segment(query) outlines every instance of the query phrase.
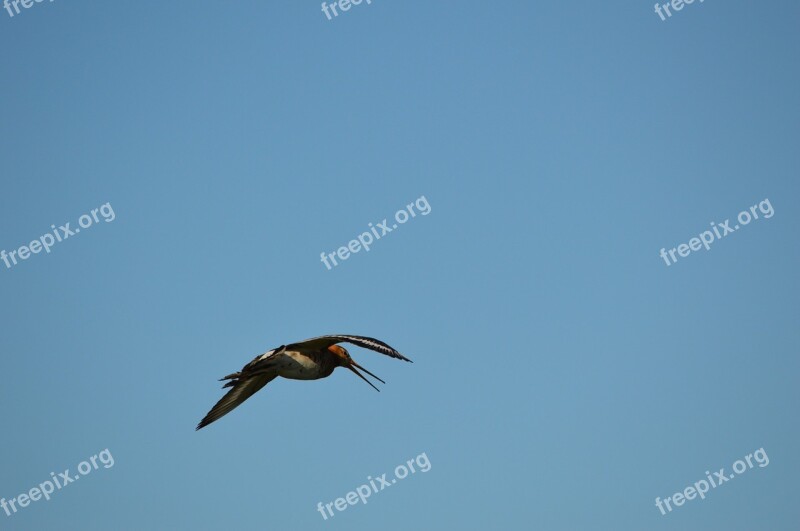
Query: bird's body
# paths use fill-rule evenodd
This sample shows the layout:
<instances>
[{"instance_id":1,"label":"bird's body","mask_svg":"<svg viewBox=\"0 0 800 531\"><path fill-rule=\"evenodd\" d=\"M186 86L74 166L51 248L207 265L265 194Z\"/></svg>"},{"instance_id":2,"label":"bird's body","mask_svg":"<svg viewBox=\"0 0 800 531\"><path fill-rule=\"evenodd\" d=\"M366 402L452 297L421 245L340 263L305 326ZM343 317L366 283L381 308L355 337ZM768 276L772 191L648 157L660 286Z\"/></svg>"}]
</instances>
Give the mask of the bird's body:
<instances>
[{"instance_id":1,"label":"bird's body","mask_svg":"<svg viewBox=\"0 0 800 531\"><path fill-rule=\"evenodd\" d=\"M378 340L361 336L337 335L333 336L323 336L276 348L256 357L240 371L221 378L228 381L222 388L232 388L214 407L198 425L198 430L222 417L242 403L276 377L298 380L314 380L324 378L332 374L335 368L341 366L346 367L363 379L377 390L375 386L356 370L357 367L385 384L382 380L354 362L347 351L336 343L346 342L370 349L404 361L411 361L388 345Z\"/></svg>"},{"instance_id":2,"label":"bird's body","mask_svg":"<svg viewBox=\"0 0 800 531\"><path fill-rule=\"evenodd\" d=\"M289 351L276 356L276 365L278 365L278 375L287 379L304 380L313 380L327 377L331 374L337 365L337 359L327 351L321 352L309 351L311 352Z\"/></svg>"},{"instance_id":3,"label":"bird's body","mask_svg":"<svg viewBox=\"0 0 800 531\"><path fill-rule=\"evenodd\" d=\"M338 358L329 351L309 350L287 350L284 346L257 357L249 366L249 371L274 371L276 375L284 378L298 380L313 380L330 376L337 365Z\"/></svg>"}]
</instances>

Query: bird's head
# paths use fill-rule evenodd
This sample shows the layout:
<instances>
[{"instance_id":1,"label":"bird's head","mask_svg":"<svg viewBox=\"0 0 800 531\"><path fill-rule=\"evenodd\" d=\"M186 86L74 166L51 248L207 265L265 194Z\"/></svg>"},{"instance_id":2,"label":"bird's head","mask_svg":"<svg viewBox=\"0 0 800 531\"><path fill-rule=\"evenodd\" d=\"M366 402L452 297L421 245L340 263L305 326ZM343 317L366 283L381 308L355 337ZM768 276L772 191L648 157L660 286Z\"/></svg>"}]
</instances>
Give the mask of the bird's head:
<instances>
[{"instance_id":1,"label":"bird's head","mask_svg":"<svg viewBox=\"0 0 800 531\"><path fill-rule=\"evenodd\" d=\"M350 370L370 385L377 391L380 390L363 376L357 369L360 369L377 380L385 384L383 380L355 362L351 357L346 349L338 345L333 345L328 347L328 351L334 355L337 362L337 366L348 368Z\"/></svg>"}]
</instances>

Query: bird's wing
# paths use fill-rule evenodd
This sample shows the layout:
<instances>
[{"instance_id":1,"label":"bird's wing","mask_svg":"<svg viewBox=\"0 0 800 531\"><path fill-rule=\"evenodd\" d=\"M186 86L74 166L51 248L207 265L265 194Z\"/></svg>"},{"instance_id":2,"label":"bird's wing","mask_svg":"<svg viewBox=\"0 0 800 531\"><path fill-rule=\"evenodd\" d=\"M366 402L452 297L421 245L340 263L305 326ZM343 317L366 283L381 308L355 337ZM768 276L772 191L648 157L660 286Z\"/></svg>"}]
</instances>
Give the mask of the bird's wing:
<instances>
[{"instance_id":1,"label":"bird's wing","mask_svg":"<svg viewBox=\"0 0 800 531\"><path fill-rule=\"evenodd\" d=\"M256 356L252 361L247 364L239 371L227 375L220 379L220 381L230 380L222 388L231 387L236 384L239 379L244 375L252 375L257 372L262 373L269 369L278 354L282 353L285 347L281 346L276 349L271 350L263 354Z\"/></svg>"},{"instance_id":2,"label":"bird's wing","mask_svg":"<svg viewBox=\"0 0 800 531\"><path fill-rule=\"evenodd\" d=\"M257 356L242 369L241 373L245 373L256 370L260 370L266 366L264 365L272 362L278 354L282 354L286 347L283 345L258 356Z\"/></svg>"},{"instance_id":3,"label":"bird's wing","mask_svg":"<svg viewBox=\"0 0 800 531\"><path fill-rule=\"evenodd\" d=\"M325 348L341 342L350 343L363 348L369 349L394 358L410 362L411 361L389 345L377 339L367 337L352 335L329 335L310 339L290 345L285 348L290 349L301 346L316 346L320 348Z\"/></svg>"},{"instance_id":4,"label":"bird's wing","mask_svg":"<svg viewBox=\"0 0 800 531\"><path fill-rule=\"evenodd\" d=\"M250 375L240 375L237 380L231 383L233 388L218 402L198 425L196 431L208 425L222 417L237 407L275 378L277 375L277 371L268 371Z\"/></svg>"}]
</instances>

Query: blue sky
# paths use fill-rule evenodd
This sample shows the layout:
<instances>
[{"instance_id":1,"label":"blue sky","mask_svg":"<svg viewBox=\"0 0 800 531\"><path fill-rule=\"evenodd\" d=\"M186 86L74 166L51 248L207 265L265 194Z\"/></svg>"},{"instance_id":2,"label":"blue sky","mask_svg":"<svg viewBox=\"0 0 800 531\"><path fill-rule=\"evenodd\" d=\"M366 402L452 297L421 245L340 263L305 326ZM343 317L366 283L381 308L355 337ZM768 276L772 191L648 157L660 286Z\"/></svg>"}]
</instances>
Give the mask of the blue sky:
<instances>
[{"instance_id":1,"label":"blue sky","mask_svg":"<svg viewBox=\"0 0 800 531\"><path fill-rule=\"evenodd\" d=\"M318 2L154 2L86 4L57 0L34 4L13 17L0 10L0 70L2 77L0 248L9 252L109 202L115 215L9 268L0 262L2 444L0 496L9 500L108 448L115 462L8 516L0 509L0 529L410 529L795 529L800 513L792 498L800 472L797 377L799 149L798 3L794 2L696 1L662 22L649 2L437 2L372 0L327 21ZM198 433L193 427L222 394L217 380L272 347L331 332L380 337L416 362L412 365L352 347L353 358L387 381L380 395L343 369L318 382L277 380L228 416ZM432 208L330 271L319 260L423 195ZM775 216L758 220L667 267L658 251L675 247L768 198ZM432 465L324 521L317 509L424 452ZM655 504L761 448L770 460L662 516Z\"/></svg>"}]
</instances>

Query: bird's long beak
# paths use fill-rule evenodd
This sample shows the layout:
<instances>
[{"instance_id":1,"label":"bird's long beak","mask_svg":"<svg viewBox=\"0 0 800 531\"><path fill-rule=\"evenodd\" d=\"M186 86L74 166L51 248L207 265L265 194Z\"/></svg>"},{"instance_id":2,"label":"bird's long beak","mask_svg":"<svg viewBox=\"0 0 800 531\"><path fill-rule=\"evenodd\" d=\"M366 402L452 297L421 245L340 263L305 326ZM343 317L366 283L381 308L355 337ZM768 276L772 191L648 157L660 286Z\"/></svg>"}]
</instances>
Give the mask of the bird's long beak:
<instances>
[{"instance_id":1,"label":"bird's long beak","mask_svg":"<svg viewBox=\"0 0 800 531\"><path fill-rule=\"evenodd\" d=\"M382 383L386 384L382 379L378 377L366 369L354 362L355 361L350 360L350 365L346 366L363 380L373 387L376 391L380 392L380 390L362 375L357 369L360 369Z\"/></svg>"}]
</instances>

